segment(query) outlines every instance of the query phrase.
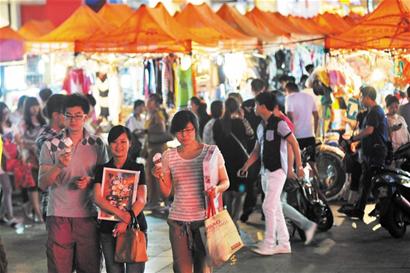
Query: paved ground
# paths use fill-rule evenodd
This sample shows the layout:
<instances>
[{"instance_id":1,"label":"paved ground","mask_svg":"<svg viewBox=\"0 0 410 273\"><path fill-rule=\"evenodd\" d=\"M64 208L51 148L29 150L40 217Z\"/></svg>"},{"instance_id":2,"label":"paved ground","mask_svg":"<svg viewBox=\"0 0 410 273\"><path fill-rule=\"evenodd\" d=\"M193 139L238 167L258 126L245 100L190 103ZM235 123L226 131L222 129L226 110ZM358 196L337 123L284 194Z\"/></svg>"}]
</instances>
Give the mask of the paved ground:
<instances>
[{"instance_id":1,"label":"paved ground","mask_svg":"<svg viewBox=\"0 0 410 273\"><path fill-rule=\"evenodd\" d=\"M369 218L364 221L368 223L355 222L343 217L335 211L338 206L333 204L332 208L335 214L335 226L328 232L317 234L313 243L309 246L304 246L298 236L292 239L292 254L267 257L262 257L250 252L248 246L241 250L235 258L214 272L227 272L244 273L255 272L318 273L342 273L406 273L410 272L410 232L401 240L394 239L382 228L377 229L377 225ZM0 226L0 235L5 245L8 257L10 273L46 273L45 244L46 236L44 226L36 224L37 225L26 225L24 231L19 230L20 234L8 227ZM157 217L148 216L149 230L149 244L148 253L150 258L146 268L147 273L159 272L164 273L172 273L172 255L168 238L168 228L165 220ZM241 224L243 238L246 244L250 245L256 240L262 237L263 224L260 220L260 214L255 213L251 218L249 225Z\"/></svg>"}]
</instances>

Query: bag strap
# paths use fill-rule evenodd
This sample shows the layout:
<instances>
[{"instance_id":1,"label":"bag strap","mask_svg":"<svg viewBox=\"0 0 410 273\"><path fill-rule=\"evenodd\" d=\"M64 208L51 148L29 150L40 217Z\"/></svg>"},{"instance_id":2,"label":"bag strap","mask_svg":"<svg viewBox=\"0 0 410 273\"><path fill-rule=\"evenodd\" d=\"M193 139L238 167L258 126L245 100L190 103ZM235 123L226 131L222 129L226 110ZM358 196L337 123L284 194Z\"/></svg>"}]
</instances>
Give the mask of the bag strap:
<instances>
[{"instance_id":1,"label":"bag strap","mask_svg":"<svg viewBox=\"0 0 410 273\"><path fill-rule=\"evenodd\" d=\"M216 214L216 210L214 200L215 196L214 196L213 192L208 192L208 205L207 214L207 218L209 218L215 215Z\"/></svg>"},{"instance_id":2,"label":"bag strap","mask_svg":"<svg viewBox=\"0 0 410 273\"><path fill-rule=\"evenodd\" d=\"M136 217L135 216L134 211L131 209L129 210L128 211L131 217L131 220L129 224L128 223L128 228L140 229L138 228L140 228Z\"/></svg>"},{"instance_id":3,"label":"bag strap","mask_svg":"<svg viewBox=\"0 0 410 273\"><path fill-rule=\"evenodd\" d=\"M241 149L242 151L247 157L249 159L250 156L245 148L238 138L231 132L230 134L237 143Z\"/></svg>"}]
</instances>

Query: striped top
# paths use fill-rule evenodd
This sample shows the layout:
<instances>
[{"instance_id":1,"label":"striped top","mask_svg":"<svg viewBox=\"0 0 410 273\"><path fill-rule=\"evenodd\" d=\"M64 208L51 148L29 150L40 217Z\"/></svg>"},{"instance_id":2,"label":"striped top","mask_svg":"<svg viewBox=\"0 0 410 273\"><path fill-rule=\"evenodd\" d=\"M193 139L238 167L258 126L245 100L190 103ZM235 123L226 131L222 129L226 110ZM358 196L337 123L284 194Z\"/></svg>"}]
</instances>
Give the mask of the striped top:
<instances>
[{"instance_id":1,"label":"striped top","mask_svg":"<svg viewBox=\"0 0 410 273\"><path fill-rule=\"evenodd\" d=\"M162 163L164 172L166 173L170 173L173 184L174 194L174 200L171 206L169 214L169 219L186 222L197 221L206 219L203 168L203 161L211 145L204 145L204 146L201 152L197 157L188 160L181 157L178 153L176 148L170 149L164 152ZM224 168L224 160L221 153L217 147L215 150L218 156L218 168Z\"/></svg>"}]
</instances>

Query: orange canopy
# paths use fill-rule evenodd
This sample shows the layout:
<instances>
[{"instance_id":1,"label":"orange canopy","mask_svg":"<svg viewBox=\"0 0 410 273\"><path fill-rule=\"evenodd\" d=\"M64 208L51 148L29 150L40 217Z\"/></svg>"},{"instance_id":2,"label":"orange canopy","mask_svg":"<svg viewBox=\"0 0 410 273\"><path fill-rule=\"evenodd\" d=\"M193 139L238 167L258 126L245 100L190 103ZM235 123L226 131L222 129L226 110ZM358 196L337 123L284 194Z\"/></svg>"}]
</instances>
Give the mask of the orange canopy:
<instances>
[{"instance_id":1,"label":"orange canopy","mask_svg":"<svg viewBox=\"0 0 410 273\"><path fill-rule=\"evenodd\" d=\"M101 32L108 33L113 30L113 26L106 22L92 10L87 6L81 6L65 21L59 26L51 32L37 40L39 42L71 42L80 41L88 38L93 36L97 32Z\"/></svg>"},{"instance_id":2,"label":"orange canopy","mask_svg":"<svg viewBox=\"0 0 410 273\"><path fill-rule=\"evenodd\" d=\"M23 47L23 37L18 33L9 27L4 27L0 28L0 62L5 62L9 61L22 60L24 52Z\"/></svg>"},{"instance_id":3,"label":"orange canopy","mask_svg":"<svg viewBox=\"0 0 410 273\"><path fill-rule=\"evenodd\" d=\"M36 40L42 36L52 31L55 27L52 22L48 20L42 21L35 20L31 20L27 22L26 22L18 31L21 36L27 41L31 41Z\"/></svg>"},{"instance_id":4,"label":"orange canopy","mask_svg":"<svg viewBox=\"0 0 410 273\"><path fill-rule=\"evenodd\" d=\"M339 35L330 37L326 39L325 44L326 48L370 49L380 49L403 48L410 48L410 1L406 0L384 0L372 13L367 15L363 20L354 27Z\"/></svg>"},{"instance_id":5,"label":"orange canopy","mask_svg":"<svg viewBox=\"0 0 410 273\"><path fill-rule=\"evenodd\" d=\"M277 37L271 33L262 29L257 28L247 17L239 13L237 9L226 4L225 4L218 10L217 15L220 17L228 24L233 28L237 30L246 35L253 37L257 37L261 41L274 41Z\"/></svg>"},{"instance_id":6,"label":"orange canopy","mask_svg":"<svg viewBox=\"0 0 410 273\"><path fill-rule=\"evenodd\" d=\"M127 5L123 4L105 4L98 13L99 16L104 20L117 27L121 26L133 13L135 11Z\"/></svg>"},{"instance_id":7,"label":"orange canopy","mask_svg":"<svg viewBox=\"0 0 410 273\"><path fill-rule=\"evenodd\" d=\"M162 12L166 11L159 8L152 9L142 5L128 20L121 25L121 27L112 31L108 35L101 31L84 41L80 41L76 43L76 47L77 51L99 52L136 53L155 53L178 52L189 52L191 49L191 43L187 37L187 33L185 29L178 24L171 23L165 18L169 18Z\"/></svg>"},{"instance_id":8,"label":"orange canopy","mask_svg":"<svg viewBox=\"0 0 410 273\"><path fill-rule=\"evenodd\" d=\"M255 47L258 39L247 36L243 34L226 23L206 4L195 5L188 3L182 11L175 16L177 21L188 28L194 34L201 37L206 41L201 45L210 46L220 45L224 47Z\"/></svg>"},{"instance_id":9,"label":"orange canopy","mask_svg":"<svg viewBox=\"0 0 410 273\"><path fill-rule=\"evenodd\" d=\"M287 16L286 19L291 23L298 29L299 29L299 32L295 32L297 33L309 35L322 35L326 34L326 31L314 22L313 20L295 16Z\"/></svg>"},{"instance_id":10,"label":"orange canopy","mask_svg":"<svg viewBox=\"0 0 410 273\"><path fill-rule=\"evenodd\" d=\"M341 17L339 15L326 12L326 13L319 15L316 16L311 19L312 20L328 35L331 34L338 34L343 32L351 28L353 24L351 24L346 21Z\"/></svg>"},{"instance_id":11,"label":"orange canopy","mask_svg":"<svg viewBox=\"0 0 410 273\"><path fill-rule=\"evenodd\" d=\"M258 29L269 32L275 35L282 36L290 36L290 33L294 31L294 29L293 29L288 26L283 25L282 23L276 24L278 22L274 22L274 17L271 13L262 11L256 7L250 11L246 13L246 16Z\"/></svg>"}]
</instances>

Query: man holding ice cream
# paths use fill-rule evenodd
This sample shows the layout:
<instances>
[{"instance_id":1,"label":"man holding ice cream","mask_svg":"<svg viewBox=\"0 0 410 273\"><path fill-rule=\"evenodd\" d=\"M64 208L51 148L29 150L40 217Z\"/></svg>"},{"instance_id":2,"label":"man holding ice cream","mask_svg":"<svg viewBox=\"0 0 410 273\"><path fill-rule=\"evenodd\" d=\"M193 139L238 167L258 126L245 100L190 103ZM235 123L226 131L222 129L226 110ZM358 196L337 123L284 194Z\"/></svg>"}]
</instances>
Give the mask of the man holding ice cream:
<instances>
[{"instance_id":1,"label":"man holding ice cream","mask_svg":"<svg viewBox=\"0 0 410 273\"><path fill-rule=\"evenodd\" d=\"M49 202L47 208L47 229L48 233L47 252L48 272L71 272L75 269L79 272L96 273L100 271L100 254L95 217L96 212L91 195L92 186L90 182L95 166L106 162L108 158L105 145L100 138L89 134L83 127L89 110L89 104L85 97L75 94L66 97L63 109L66 129L59 135L45 142L40 153L39 185L42 190L49 189Z\"/></svg>"}]
</instances>

